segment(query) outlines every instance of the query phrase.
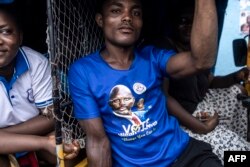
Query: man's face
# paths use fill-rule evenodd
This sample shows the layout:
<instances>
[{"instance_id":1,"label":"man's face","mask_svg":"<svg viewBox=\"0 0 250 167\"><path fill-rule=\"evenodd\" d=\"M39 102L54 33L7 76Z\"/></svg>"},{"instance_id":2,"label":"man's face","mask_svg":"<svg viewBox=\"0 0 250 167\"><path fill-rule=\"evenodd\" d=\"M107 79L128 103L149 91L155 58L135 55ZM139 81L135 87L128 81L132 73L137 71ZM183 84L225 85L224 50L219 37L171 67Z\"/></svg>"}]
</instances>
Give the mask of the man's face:
<instances>
[{"instance_id":1,"label":"man's face","mask_svg":"<svg viewBox=\"0 0 250 167\"><path fill-rule=\"evenodd\" d=\"M142 13L141 4L139 0L107 0L103 7L102 14L97 14L96 19L96 20L98 24L103 30L106 43L111 43L112 45L116 45L125 47L132 46L138 39L139 38L142 26Z\"/></svg>"},{"instance_id":2,"label":"man's face","mask_svg":"<svg viewBox=\"0 0 250 167\"><path fill-rule=\"evenodd\" d=\"M15 23L13 19L4 12L2 11L0 11L0 68L3 67L7 66L14 58L15 57L22 40L22 36Z\"/></svg>"},{"instance_id":3,"label":"man's face","mask_svg":"<svg viewBox=\"0 0 250 167\"><path fill-rule=\"evenodd\" d=\"M111 105L112 107L115 111L116 112L120 114L126 115L129 114L130 110L132 107L134 103L134 100L132 96L118 96L111 101Z\"/></svg>"},{"instance_id":4,"label":"man's face","mask_svg":"<svg viewBox=\"0 0 250 167\"><path fill-rule=\"evenodd\" d=\"M126 87L121 87L117 88L117 93L111 98L109 103L112 108L115 112L119 114L126 115L130 114L132 108L134 104L134 98L131 93L129 89Z\"/></svg>"},{"instance_id":5,"label":"man's face","mask_svg":"<svg viewBox=\"0 0 250 167\"><path fill-rule=\"evenodd\" d=\"M192 25L193 19L193 15L188 13L183 13L185 14L181 14L177 25L178 36L180 41L183 43L188 44L190 43L191 35Z\"/></svg>"}]
</instances>

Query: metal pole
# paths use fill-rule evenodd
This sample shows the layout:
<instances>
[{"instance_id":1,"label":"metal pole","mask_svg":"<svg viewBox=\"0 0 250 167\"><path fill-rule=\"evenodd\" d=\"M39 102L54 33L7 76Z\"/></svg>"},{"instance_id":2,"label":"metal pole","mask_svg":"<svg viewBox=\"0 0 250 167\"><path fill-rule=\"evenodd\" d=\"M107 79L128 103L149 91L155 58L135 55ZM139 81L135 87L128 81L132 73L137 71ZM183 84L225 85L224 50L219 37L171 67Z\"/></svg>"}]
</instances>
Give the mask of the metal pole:
<instances>
[{"instance_id":1,"label":"metal pole","mask_svg":"<svg viewBox=\"0 0 250 167\"><path fill-rule=\"evenodd\" d=\"M57 166L60 167L64 167L64 159L63 148L62 129L62 114L60 110L59 88L60 81L58 78L59 78L58 73L58 67L55 61L56 60L55 45L56 41L55 40L55 30L53 22L53 15L52 10L53 4L53 0L47 0L47 6L48 24L49 42L48 47L49 45L49 54L51 66L51 71L53 87L53 93L52 91L53 97L54 110L55 118L55 136L56 142L57 162Z\"/></svg>"}]
</instances>

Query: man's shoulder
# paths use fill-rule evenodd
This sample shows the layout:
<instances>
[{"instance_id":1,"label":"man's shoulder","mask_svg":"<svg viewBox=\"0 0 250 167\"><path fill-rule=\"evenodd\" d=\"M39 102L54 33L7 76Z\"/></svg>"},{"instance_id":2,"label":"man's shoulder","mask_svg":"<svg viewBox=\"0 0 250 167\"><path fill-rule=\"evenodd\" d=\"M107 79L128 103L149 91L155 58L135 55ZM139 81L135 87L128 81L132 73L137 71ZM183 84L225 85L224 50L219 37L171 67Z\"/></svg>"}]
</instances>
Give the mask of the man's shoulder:
<instances>
[{"instance_id":1,"label":"man's shoulder","mask_svg":"<svg viewBox=\"0 0 250 167\"><path fill-rule=\"evenodd\" d=\"M95 52L90 53L86 55L84 55L72 63L71 67L74 66L89 66L93 64L93 63L97 63L98 61L96 60L100 60L100 57L97 55L99 55L99 51L95 51Z\"/></svg>"},{"instance_id":2,"label":"man's shoulder","mask_svg":"<svg viewBox=\"0 0 250 167\"><path fill-rule=\"evenodd\" d=\"M137 46L137 50L140 52L147 51L148 50L152 50L156 47L153 45L143 45L138 47Z\"/></svg>"},{"instance_id":3,"label":"man's shoulder","mask_svg":"<svg viewBox=\"0 0 250 167\"><path fill-rule=\"evenodd\" d=\"M139 55L143 55L144 57L146 55L154 57L158 57L160 55L167 55L171 56L177 53L174 50L170 49L166 49L158 47L154 45L145 45L142 47L137 48L137 53L138 51Z\"/></svg>"}]
</instances>

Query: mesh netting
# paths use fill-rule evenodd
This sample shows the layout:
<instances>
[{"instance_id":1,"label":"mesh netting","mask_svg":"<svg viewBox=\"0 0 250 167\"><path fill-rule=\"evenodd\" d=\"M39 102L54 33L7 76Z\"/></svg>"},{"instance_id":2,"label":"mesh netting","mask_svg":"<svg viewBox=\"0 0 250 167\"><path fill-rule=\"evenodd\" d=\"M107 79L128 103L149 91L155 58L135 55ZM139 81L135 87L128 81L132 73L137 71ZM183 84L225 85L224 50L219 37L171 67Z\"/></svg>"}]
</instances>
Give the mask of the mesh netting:
<instances>
[{"instance_id":1,"label":"mesh netting","mask_svg":"<svg viewBox=\"0 0 250 167\"><path fill-rule=\"evenodd\" d=\"M61 117L57 115L56 118L61 124L62 128L62 135L64 142L71 142L73 138L81 142L80 143L82 148L86 146L84 141L85 135L81 128L80 128L79 124L72 114L73 109L71 100L69 94L67 75L69 67L74 61L80 57L92 52L101 47L103 42L101 32L98 28L96 24L94 19L95 13L95 0L48 0L48 20L52 20L48 22L49 32L48 31L49 37L48 39L50 58L52 66L52 72L54 87L54 98L58 99L59 110L61 115Z\"/></svg>"}]
</instances>

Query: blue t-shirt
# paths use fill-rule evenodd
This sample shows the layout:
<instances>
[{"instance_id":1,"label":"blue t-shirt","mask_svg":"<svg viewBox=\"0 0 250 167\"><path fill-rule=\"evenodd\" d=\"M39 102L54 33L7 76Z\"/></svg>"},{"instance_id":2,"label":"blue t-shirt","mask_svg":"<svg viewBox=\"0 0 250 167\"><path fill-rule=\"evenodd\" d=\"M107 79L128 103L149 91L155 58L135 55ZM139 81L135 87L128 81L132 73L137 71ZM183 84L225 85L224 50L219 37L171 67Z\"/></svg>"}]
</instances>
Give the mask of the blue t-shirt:
<instances>
[{"instance_id":1,"label":"blue t-shirt","mask_svg":"<svg viewBox=\"0 0 250 167\"><path fill-rule=\"evenodd\" d=\"M13 0L0 0L0 4L6 4L13 3L15 1Z\"/></svg>"},{"instance_id":2,"label":"blue t-shirt","mask_svg":"<svg viewBox=\"0 0 250 167\"><path fill-rule=\"evenodd\" d=\"M170 166L178 157L186 147L189 141L189 137L179 126L179 124L175 117L169 115L166 106L166 98L162 90L162 86L163 78L167 76L166 69L166 65L170 57L175 53L171 51L157 49L152 46L148 46L141 49L135 50L135 57L129 69L125 70L116 70L103 60L99 51L84 57L75 62L71 67L69 73L69 86L74 105L74 112L77 119L89 119L98 117L102 118L105 130L111 143L113 166L123 166L127 167L134 166ZM139 101L144 104L139 105Z\"/></svg>"}]
</instances>

